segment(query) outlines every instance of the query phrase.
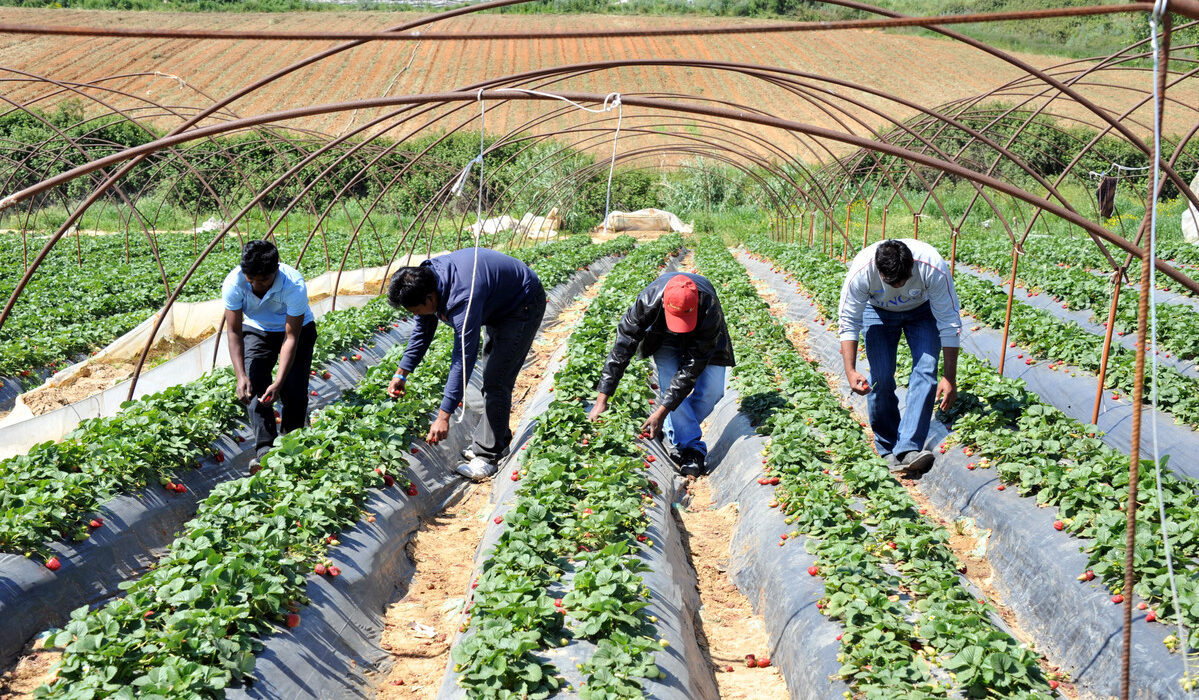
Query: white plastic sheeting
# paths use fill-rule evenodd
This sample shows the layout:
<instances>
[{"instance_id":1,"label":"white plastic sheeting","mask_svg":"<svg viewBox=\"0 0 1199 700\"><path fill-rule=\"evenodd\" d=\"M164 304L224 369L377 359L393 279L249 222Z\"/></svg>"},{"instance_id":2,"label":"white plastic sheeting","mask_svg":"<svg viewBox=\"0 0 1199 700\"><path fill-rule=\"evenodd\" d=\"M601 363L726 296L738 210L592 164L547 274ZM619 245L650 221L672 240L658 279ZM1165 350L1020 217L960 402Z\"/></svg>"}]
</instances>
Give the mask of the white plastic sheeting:
<instances>
[{"instance_id":1,"label":"white plastic sheeting","mask_svg":"<svg viewBox=\"0 0 1199 700\"><path fill-rule=\"evenodd\" d=\"M632 212L613 211L608 215L606 223L608 230L617 232L630 231L666 231L687 234L693 233L693 226L684 223L674 214L667 211L649 208Z\"/></svg>"}]
</instances>

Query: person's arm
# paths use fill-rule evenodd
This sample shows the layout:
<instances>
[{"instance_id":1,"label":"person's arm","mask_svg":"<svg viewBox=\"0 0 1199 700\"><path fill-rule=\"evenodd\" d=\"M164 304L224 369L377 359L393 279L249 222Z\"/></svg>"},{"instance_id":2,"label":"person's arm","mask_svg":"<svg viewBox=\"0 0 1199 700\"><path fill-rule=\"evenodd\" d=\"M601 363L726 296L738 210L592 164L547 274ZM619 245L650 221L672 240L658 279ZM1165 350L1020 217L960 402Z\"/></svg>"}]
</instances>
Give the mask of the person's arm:
<instances>
[{"instance_id":1,"label":"person's arm","mask_svg":"<svg viewBox=\"0 0 1199 700\"><path fill-rule=\"evenodd\" d=\"M931 309L937 324L944 359L941 378L938 383L937 392L938 406L943 411L950 409L956 400L957 393L956 384L957 363L960 343L961 321L958 299L948 265L943 260L934 267L922 266L926 272L926 285Z\"/></svg>"},{"instance_id":2,"label":"person's arm","mask_svg":"<svg viewBox=\"0 0 1199 700\"><path fill-rule=\"evenodd\" d=\"M245 369L244 358L244 347L243 314L242 310L225 309L226 339L231 362L236 376L236 394L238 399L244 402L249 402L253 398L251 384Z\"/></svg>"},{"instance_id":3,"label":"person's arm","mask_svg":"<svg viewBox=\"0 0 1199 700\"><path fill-rule=\"evenodd\" d=\"M845 374L852 391L864 395L869 393L870 385L864 376L856 370L856 362L862 315L868 300L867 291L860 278L866 274L863 270L856 273L851 270L844 283L841 293L838 316L839 335Z\"/></svg>"},{"instance_id":4,"label":"person's arm","mask_svg":"<svg viewBox=\"0 0 1199 700\"><path fill-rule=\"evenodd\" d=\"M297 316L287 315L285 325L285 337L281 347L275 381L265 390L259 400L264 403L269 403L273 402L280 388L284 382L294 362L295 356L304 319L303 315Z\"/></svg>"},{"instance_id":5,"label":"person's arm","mask_svg":"<svg viewBox=\"0 0 1199 700\"><path fill-rule=\"evenodd\" d=\"M607 409L607 402L618 386L628 365L636 351L638 345L647 332L649 323L645 320L650 310L643 300L644 291L622 317L618 325L616 341L606 360L597 389L597 397L589 414L590 420L596 420Z\"/></svg>"}]
</instances>

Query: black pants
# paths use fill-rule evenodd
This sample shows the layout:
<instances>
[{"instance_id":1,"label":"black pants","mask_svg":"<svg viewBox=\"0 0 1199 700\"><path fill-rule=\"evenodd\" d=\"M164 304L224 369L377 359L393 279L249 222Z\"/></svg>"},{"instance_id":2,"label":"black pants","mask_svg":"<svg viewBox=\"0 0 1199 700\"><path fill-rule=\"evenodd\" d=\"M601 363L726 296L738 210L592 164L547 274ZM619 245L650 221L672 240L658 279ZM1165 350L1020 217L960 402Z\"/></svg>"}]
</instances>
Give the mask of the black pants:
<instances>
[{"instance_id":1,"label":"black pants","mask_svg":"<svg viewBox=\"0 0 1199 700\"><path fill-rule=\"evenodd\" d=\"M249 405L249 419L255 435L255 450L258 457L268 452L279 432L286 433L304 426L307 418L309 395L308 383L317 333L315 322L303 326L298 340L292 365L275 398L282 403L281 422L277 428L274 412L275 403L262 403L257 400L274 380L275 369L286 332L265 332L245 327L243 335L245 369L249 378L254 396Z\"/></svg>"},{"instance_id":2,"label":"black pants","mask_svg":"<svg viewBox=\"0 0 1199 700\"><path fill-rule=\"evenodd\" d=\"M486 326L487 338L483 351L484 358L482 392L484 400L484 413L475 431L472 449L477 456L496 463L511 441L512 435L509 424L514 385L540 327L546 307L544 290L538 289L532 292L530 301L500 322Z\"/></svg>"}]
</instances>

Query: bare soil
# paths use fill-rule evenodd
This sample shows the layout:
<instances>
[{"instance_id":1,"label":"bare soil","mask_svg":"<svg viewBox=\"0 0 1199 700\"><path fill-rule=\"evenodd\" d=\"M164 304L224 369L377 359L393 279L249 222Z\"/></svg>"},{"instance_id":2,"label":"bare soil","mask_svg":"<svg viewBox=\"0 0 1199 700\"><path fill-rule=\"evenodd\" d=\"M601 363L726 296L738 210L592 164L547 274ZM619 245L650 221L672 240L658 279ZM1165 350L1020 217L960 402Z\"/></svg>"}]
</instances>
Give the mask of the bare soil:
<instances>
[{"instance_id":1,"label":"bare soil","mask_svg":"<svg viewBox=\"0 0 1199 700\"><path fill-rule=\"evenodd\" d=\"M16 665L10 670L0 675L0 700L14 700L31 698L35 689L53 679L52 669L62 655L60 651L44 649L40 639L31 642L27 645Z\"/></svg>"},{"instance_id":2,"label":"bare soil","mask_svg":"<svg viewBox=\"0 0 1199 700\"><path fill-rule=\"evenodd\" d=\"M701 645L709 656L722 700L757 700L789 697L785 682L776 667L747 668L745 655L753 654L758 658L770 658L769 637L762 617L755 614L748 600L732 582L727 573L730 556L729 547L738 516L736 503L715 509L711 485L706 476L688 484L690 503L686 509L677 509L688 554L697 574L701 606L700 613L702 632Z\"/></svg>"}]
</instances>

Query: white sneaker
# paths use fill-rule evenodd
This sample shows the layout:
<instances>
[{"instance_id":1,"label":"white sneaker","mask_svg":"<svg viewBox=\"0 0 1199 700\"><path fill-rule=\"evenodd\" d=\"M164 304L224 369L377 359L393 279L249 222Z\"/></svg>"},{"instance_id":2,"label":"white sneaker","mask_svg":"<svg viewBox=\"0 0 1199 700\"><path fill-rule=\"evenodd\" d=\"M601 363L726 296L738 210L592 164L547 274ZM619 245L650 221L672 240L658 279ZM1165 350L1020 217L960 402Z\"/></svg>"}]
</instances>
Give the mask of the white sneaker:
<instances>
[{"instance_id":1,"label":"white sneaker","mask_svg":"<svg viewBox=\"0 0 1199 700\"><path fill-rule=\"evenodd\" d=\"M494 475L498 469L497 465L478 457L475 457L457 466L455 471L460 475L475 481L482 481L487 479Z\"/></svg>"}]
</instances>

